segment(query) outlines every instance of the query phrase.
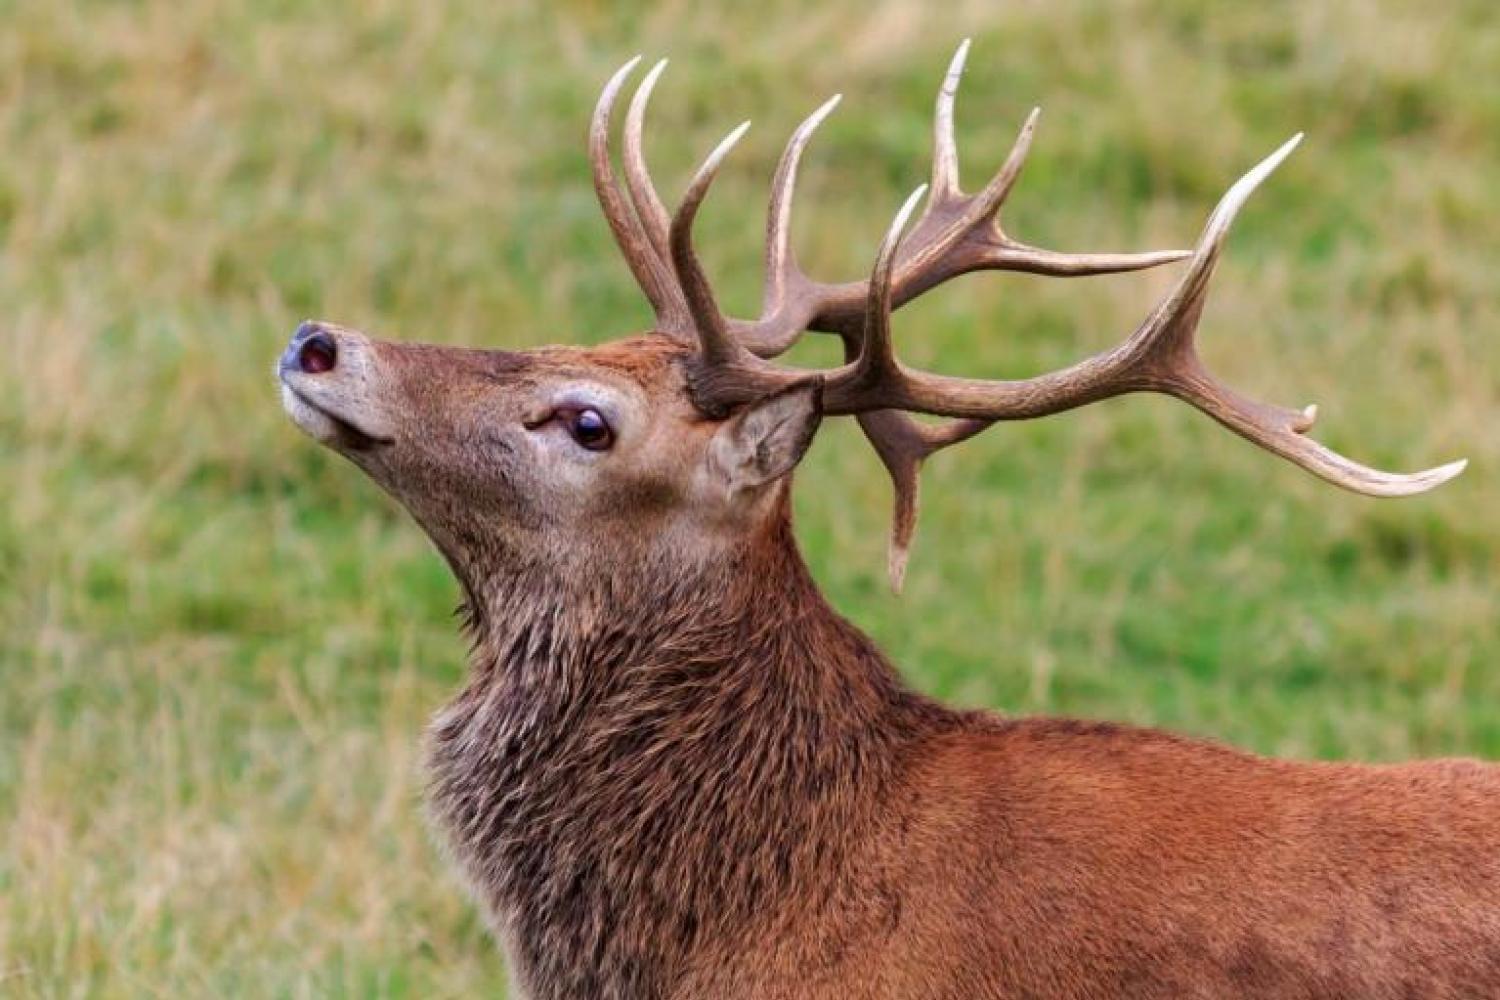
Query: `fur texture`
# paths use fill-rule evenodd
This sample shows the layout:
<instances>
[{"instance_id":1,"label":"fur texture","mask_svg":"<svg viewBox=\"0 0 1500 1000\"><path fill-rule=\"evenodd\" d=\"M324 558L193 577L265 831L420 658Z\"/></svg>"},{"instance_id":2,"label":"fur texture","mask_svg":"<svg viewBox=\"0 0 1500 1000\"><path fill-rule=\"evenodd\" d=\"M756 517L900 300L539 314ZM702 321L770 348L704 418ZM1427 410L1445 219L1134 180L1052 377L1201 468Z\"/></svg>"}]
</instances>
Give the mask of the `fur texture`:
<instances>
[{"instance_id":1,"label":"fur texture","mask_svg":"<svg viewBox=\"0 0 1500 1000\"><path fill-rule=\"evenodd\" d=\"M350 375L285 376L294 418L347 455L410 507L463 581L474 640L470 681L429 730L432 817L507 952L522 991L532 998L674 998L1486 997L1500 995L1500 768L1461 760L1380 767L1274 761L1150 730L1063 720L1017 720L947 709L906 688L880 651L825 603L795 550L785 477L761 485L751 472L793 462L817 418L782 400L761 419L707 420L690 405L677 351L658 338L595 349L493 354L391 345L335 330ZM547 414L581 393L611 415L619 440L608 456L579 450ZM346 433L353 426L390 428L385 444Z\"/></svg>"},{"instance_id":2,"label":"fur texture","mask_svg":"<svg viewBox=\"0 0 1500 1000\"><path fill-rule=\"evenodd\" d=\"M534 997L1477 997L1500 988L1500 778L1491 767L1456 760L1389 768L1276 762L1150 730L1059 720L1017 720L946 710L905 689L875 647L823 603L796 554L783 510L737 559L692 579L612 578L574 591L538 566L497 586L476 643L474 679L431 730L433 815L516 965L522 986Z\"/></svg>"}]
</instances>

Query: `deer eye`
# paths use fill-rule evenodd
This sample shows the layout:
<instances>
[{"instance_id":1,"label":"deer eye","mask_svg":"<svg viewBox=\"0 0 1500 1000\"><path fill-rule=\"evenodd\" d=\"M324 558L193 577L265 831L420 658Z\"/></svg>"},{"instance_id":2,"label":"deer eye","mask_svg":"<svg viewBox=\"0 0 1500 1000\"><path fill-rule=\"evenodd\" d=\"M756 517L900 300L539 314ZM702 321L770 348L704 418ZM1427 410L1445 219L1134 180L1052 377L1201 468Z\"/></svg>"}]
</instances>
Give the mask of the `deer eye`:
<instances>
[{"instance_id":1,"label":"deer eye","mask_svg":"<svg viewBox=\"0 0 1500 1000\"><path fill-rule=\"evenodd\" d=\"M593 451L603 451L611 447L614 439L613 431L606 420L598 411L591 408L560 412L559 416L572 437L581 447Z\"/></svg>"}]
</instances>

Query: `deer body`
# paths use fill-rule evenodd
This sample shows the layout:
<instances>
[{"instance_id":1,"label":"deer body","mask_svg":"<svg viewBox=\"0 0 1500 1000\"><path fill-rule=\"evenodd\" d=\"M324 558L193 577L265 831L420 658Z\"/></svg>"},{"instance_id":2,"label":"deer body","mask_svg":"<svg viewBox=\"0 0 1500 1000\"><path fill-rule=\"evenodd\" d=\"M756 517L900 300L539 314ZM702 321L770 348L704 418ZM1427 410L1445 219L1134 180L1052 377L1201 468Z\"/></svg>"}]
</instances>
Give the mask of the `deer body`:
<instances>
[{"instance_id":1,"label":"deer body","mask_svg":"<svg viewBox=\"0 0 1500 1000\"><path fill-rule=\"evenodd\" d=\"M1500 995L1500 769L1460 760L1389 767L1278 762L1146 729L953 711L910 691L872 643L825 604L796 551L789 516L790 477L825 416L855 415L897 486L891 569L898 585L915 520L917 471L925 457L1001 421L1048 415L1121 393L1158 390L1184 400L1247 439L1335 484L1380 496L1420 493L1459 473L1462 463L1404 476L1359 466L1306 437L1315 415L1250 401L1212 378L1193 347L1209 280L1234 214L1291 143L1231 187L1192 253L1061 254L1025 246L1000 231L997 214L1029 144L1034 115L1005 166L979 194L960 193L951 126L961 48L939 97L931 201L903 244L910 198L888 233L867 283L821 285L797 270L788 242L789 198L802 149L832 101L796 130L777 171L770 212L765 313L754 322L722 316L691 244L692 221L736 133L709 157L670 218L651 185L640 151L641 117L660 66L647 77L626 115L623 194L607 151L610 113L632 61L606 85L590 136L595 179L607 220L658 317L653 333L597 347L488 352L383 341L329 323L302 324L277 368L286 410L305 432L352 460L406 507L448 560L464 592L474 642L470 682L430 727L431 813L530 998L714 998L1475 997ZM988 268L1068 275L1137 269L1189 258L1166 300L1119 347L1037 378L996 383L918 372L895 360L890 311L956 274ZM849 362L826 373L784 368L771 362L809 329L840 334ZM916 423L907 411L954 418L945 424Z\"/></svg>"},{"instance_id":2,"label":"deer body","mask_svg":"<svg viewBox=\"0 0 1500 1000\"><path fill-rule=\"evenodd\" d=\"M473 890L507 945L530 997L1475 997L1493 993L1500 971L1500 769L1458 760L1380 767L1274 761L1156 731L1062 720L1017 720L945 709L906 689L874 646L819 598L783 521L709 575L656 584L637 577L638 599L601 614L599 598L555 580L545 589L555 603L540 611L535 578L478 616L471 685L437 719L429 733L433 812Z\"/></svg>"}]
</instances>

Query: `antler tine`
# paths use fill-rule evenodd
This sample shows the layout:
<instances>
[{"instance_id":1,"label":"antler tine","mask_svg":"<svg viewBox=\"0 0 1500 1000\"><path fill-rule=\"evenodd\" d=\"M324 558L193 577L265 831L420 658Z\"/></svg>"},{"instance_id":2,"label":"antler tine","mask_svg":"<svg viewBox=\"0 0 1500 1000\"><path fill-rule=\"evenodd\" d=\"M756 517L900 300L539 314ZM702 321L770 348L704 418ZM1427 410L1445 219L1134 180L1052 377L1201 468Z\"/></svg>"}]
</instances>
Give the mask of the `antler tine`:
<instances>
[{"instance_id":1,"label":"antler tine","mask_svg":"<svg viewBox=\"0 0 1500 1000\"><path fill-rule=\"evenodd\" d=\"M668 63L668 59L661 59L648 72L637 89L628 107L624 125L622 158L625 170L626 185L638 217L659 258L664 261L670 260L669 234L670 216L652 181L643 154L643 138L644 116L655 85Z\"/></svg>"},{"instance_id":2,"label":"antler tine","mask_svg":"<svg viewBox=\"0 0 1500 1000\"><path fill-rule=\"evenodd\" d=\"M810 284L798 266L791 242L791 208L802 153L816 130L840 103L843 95L836 94L822 104L800 124L788 139L773 177L767 212L762 320L756 324L731 323L738 340L749 350L763 357L775 356L785 351L802 336L817 302L807 295L793 300L792 291ZM773 324L765 321L770 317L777 319Z\"/></svg>"},{"instance_id":3,"label":"antler tine","mask_svg":"<svg viewBox=\"0 0 1500 1000\"><path fill-rule=\"evenodd\" d=\"M687 332L687 313L675 281L663 258L655 250L646 227L622 197L610 160L609 133L615 103L626 80L640 60L639 54L619 68L603 88L591 120L588 145L594 186L604 215L629 268L655 312L658 324L667 332L680 336Z\"/></svg>"},{"instance_id":4,"label":"antler tine","mask_svg":"<svg viewBox=\"0 0 1500 1000\"><path fill-rule=\"evenodd\" d=\"M1358 493L1382 497L1399 497L1425 492L1461 474L1468 460L1460 460L1411 474L1389 473L1356 463L1306 436L1317 416L1316 404L1297 411L1248 399L1209 374L1196 354L1195 337L1210 280L1231 224L1251 193L1286 159L1303 138L1300 132L1245 174L1223 197L1207 222L1192 263L1172 293L1132 337L1125 349L1140 351L1160 369L1161 386L1152 386L1188 402L1237 434L1333 484Z\"/></svg>"},{"instance_id":5,"label":"antler tine","mask_svg":"<svg viewBox=\"0 0 1500 1000\"><path fill-rule=\"evenodd\" d=\"M892 479L894 508L888 548L888 575L893 592L901 593L919 506L919 476L922 462L939 449L965 440L990 426L990 421L975 419L954 420L940 425L923 425L897 410L879 410L859 415L861 426ZM912 212L928 186L917 187L897 213L880 247L872 273L860 353L854 365L866 373L864 378L878 378L880 372L897 366L891 345L890 320L894 263L901 235Z\"/></svg>"},{"instance_id":6,"label":"antler tine","mask_svg":"<svg viewBox=\"0 0 1500 1000\"><path fill-rule=\"evenodd\" d=\"M999 235L998 212L1019 178L1033 143L1041 111L1040 107L1034 107L1027 116L1008 154L1000 167L983 189L971 199L971 203L964 216L971 226L976 226L982 222L989 222L995 234Z\"/></svg>"},{"instance_id":7,"label":"antler tine","mask_svg":"<svg viewBox=\"0 0 1500 1000\"><path fill-rule=\"evenodd\" d=\"M891 375L900 375L891 342L890 316L892 303L892 282L897 251L908 221L918 202L927 192L928 184L921 184L910 194L895 215L879 248L869 281L860 353L853 366L850 382L874 382Z\"/></svg>"},{"instance_id":8,"label":"antler tine","mask_svg":"<svg viewBox=\"0 0 1500 1000\"><path fill-rule=\"evenodd\" d=\"M1041 111L1038 106L1029 113L1004 163L984 188L970 199L962 215L963 227L974 233L978 244L976 269L987 268L1016 271L1056 277L1088 276L1141 270L1181 260L1191 256L1191 251L1180 250L1115 253L1061 252L1031 246L1006 235L999 221L999 211L1019 177L1032 143Z\"/></svg>"},{"instance_id":9,"label":"antler tine","mask_svg":"<svg viewBox=\"0 0 1500 1000\"><path fill-rule=\"evenodd\" d=\"M887 471L893 486L893 514L888 544L888 573L891 586L895 594L901 591L920 506L919 499L920 470L926 459L943 448L962 442L991 426L991 421L975 419L957 419L938 424L922 424L897 410L874 410L857 416L861 427Z\"/></svg>"},{"instance_id":10,"label":"antler tine","mask_svg":"<svg viewBox=\"0 0 1500 1000\"><path fill-rule=\"evenodd\" d=\"M1190 347L1208 285L1231 225L1252 193L1291 153L1302 140L1304 133L1297 133L1240 177L1223 195L1206 222L1192 257L1192 262L1171 292L1129 338L1125 348L1143 351Z\"/></svg>"},{"instance_id":11,"label":"antler tine","mask_svg":"<svg viewBox=\"0 0 1500 1000\"><path fill-rule=\"evenodd\" d=\"M711 368L727 365L750 355L730 333L727 321L719 309L710 284L695 253L692 241L692 226L699 208L724 160L751 125L746 121L729 133L707 157L693 178L671 222L669 236L672 260L700 341L702 362Z\"/></svg>"},{"instance_id":12,"label":"antler tine","mask_svg":"<svg viewBox=\"0 0 1500 1000\"><path fill-rule=\"evenodd\" d=\"M930 184L934 201L946 201L960 196L959 168L954 130L954 104L957 91L972 39L964 38L951 60L938 94L934 116L934 149Z\"/></svg>"},{"instance_id":13,"label":"antler tine","mask_svg":"<svg viewBox=\"0 0 1500 1000\"><path fill-rule=\"evenodd\" d=\"M971 41L966 38L959 46L951 61L935 102L931 185L933 196L923 220L945 207L956 206L960 212L949 232L955 235L992 224L997 236L1000 229L995 218L1001 205L1018 178L1033 140L1040 109L1035 107L1027 118L1002 166L980 192L970 198L961 191L959 162L954 130L954 105Z\"/></svg>"},{"instance_id":14,"label":"antler tine","mask_svg":"<svg viewBox=\"0 0 1500 1000\"><path fill-rule=\"evenodd\" d=\"M800 157L813 133L841 99L837 95L811 114L791 136L776 169L767 218L765 293L761 319L755 323L731 322L731 329L741 344L760 357L774 357L786 351L811 326L816 327L820 296L838 295L839 288L812 283L797 265L790 241L790 211ZM900 590L916 518L919 468L923 460L938 449L968 438L989 426L989 420L968 419L941 426L923 425L896 411L859 414L859 423L892 477L895 508L888 561L893 589ZM952 59L938 95L934 117L934 141L931 185L933 196L922 218L927 219L937 206L969 204L969 212L959 211L961 221L971 230L987 223L1018 177L1035 128L1037 112L1033 111L1000 171L977 197L965 200L960 192L956 144L953 132L953 105L970 44L965 38ZM871 313L867 307L863 317L852 313L837 329L845 338L846 361L857 360L858 341L854 334ZM1167 254L1163 262L1181 255Z\"/></svg>"}]
</instances>

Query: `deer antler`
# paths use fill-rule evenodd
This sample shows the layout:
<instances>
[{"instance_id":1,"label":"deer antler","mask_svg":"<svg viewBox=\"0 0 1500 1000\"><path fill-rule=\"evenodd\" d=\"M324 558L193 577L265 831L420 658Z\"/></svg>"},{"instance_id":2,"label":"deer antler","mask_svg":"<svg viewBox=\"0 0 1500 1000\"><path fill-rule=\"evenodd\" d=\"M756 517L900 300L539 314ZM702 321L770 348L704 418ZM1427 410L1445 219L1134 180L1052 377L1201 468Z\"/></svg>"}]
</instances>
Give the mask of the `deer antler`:
<instances>
[{"instance_id":1,"label":"deer antler","mask_svg":"<svg viewBox=\"0 0 1500 1000\"><path fill-rule=\"evenodd\" d=\"M658 327L683 339L691 334L692 324L681 289L667 259L664 236L666 212L650 183L639 151L642 116L647 98L666 61L658 62L640 87L628 113L627 128L626 174L631 203L622 196L611 163L608 144L613 107L625 82L642 57L636 56L620 67L603 88L590 123L589 152L595 189L607 222L627 264L654 311Z\"/></svg>"},{"instance_id":2,"label":"deer antler","mask_svg":"<svg viewBox=\"0 0 1500 1000\"><path fill-rule=\"evenodd\" d=\"M640 157L641 115L662 64L654 69L633 101L626 129L627 180L637 213L635 229L623 223L600 188L607 216L639 280L666 331L684 337L683 309L699 349L690 378L695 402L707 412L721 412L806 378L823 378L825 413L857 416L893 479L896 493L890 564L892 583L899 590L916 514L918 470L925 458L998 422L1045 416L1128 392L1156 391L1182 399L1247 439L1338 486L1375 496L1400 496L1429 490L1463 471L1463 460L1411 475L1385 473L1356 463L1307 438L1317 408L1295 411L1250 400L1213 378L1198 359L1194 341L1209 282L1231 222L1250 194L1296 146L1299 134L1231 186L1211 216L1194 251L1123 254L1063 254L1027 246L1008 237L999 226L998 211L1017 178L1033 135L1037 112L1030 115L1005 163L985 187L972 196L961 193L952 127L953 99L969 45L965 40L952 61L936 104L931 196L907 239L901 237L929 184L917 189L899 210L883 242L869 281L832 285L812 281L797 267L789 242L790 201L802 149L839 98L826 102L795 131L783 154L773 182L768 224L763 316L753 322L728 318L720 311L692 244L692 224L718 170L749 124L741 124L705 159L669 221ZM891 310L958 274L989 268L1065 276L1116 272L1153 266L1190 256L1193 260L1172 292L1125 342L1070 366L1029 379L992 381L939 375L905 367L896 357L891 338ZM772 364L808 329L839 333L845 340L846 364L822 373ZM607 130L608 108L632 61L608 85L595 120L596 137ZM647 285L664 269L674 275L678 298ZM940 426L917 423L908 412L959 418ZM595 156L596 180L609 179L607 157ZM614 209L624 207L614 190Z\"/></svg>"},{"instance_id":3,"label":"deer antler","mask_svg":"<svg viewBox=\"0 0 1500 1000\"><path fill-rule=\"evenodd\" d=\"M777 166L768 209L763 313L756 321L731 318L692 320L683 298L694 282L663 288L661 272L699 271L696 263L680 264L671 246L672 222L652 182L642 154L643 112L666 60L657 63L641 83L626 114L623 156L626 182L634 214L619 195L604 147L614 100L638 58L627 63L607 85L596 110L591 140L596 184L607 218L636 277L656 311L659 330L690 343L699 343L701 322L709 323L709 350L735 353L730 340L762 358L784 354L808 329L839 334L843 338L848 361L856 356L868 289L868 282L832 284L813 281L798 267L790 242L790 207L801 155L816 129L838 104L839 95L825 102L794 131ZM970 43L965 39L952 60L936 101L931 198L893 280L895 307L958 274L987 269L1073 276L1142 269L1182 259L1187 251L1069 254L1029 247L1005 234L998 221L999 209L1019 175L1039 116L1034 110L1001 168L979 193L966 196L959 187L957 153L953 133L953 104ZM919 465L934 451L970 437L990 425L988 420L966 419L939 426L923 425L896 411L870 411L857 418L892 478L895 497L890 549L890 575L898 591L916 519ZM716 307L699 311L700 317L719 316ZM728 149L721 147L713 162L720 161Z\"/></svg>"},{"instance_id":4,"label":"deer antler","mask_svg":"<svg viewBox=\"0 0 1500 1000\"><path fill-rule=\"evenodd\" d=\"M1033 109L1003 164L984 187L972 195L961 192L953 123L954 102L970 44L966 38L953 57L935 102L931 196L896 264L893 280L893 304L895 308L952 277L979 270L1019 271L1056 276L1082 276L1139 270L1184 259L1188 251L1153 251L1133 253L1062 253L1029 246L1006 235L999 222L999 211L1022 171L1041 111ZM840 99L836 96L808 117L789 140L773 180L766 255L766 301L762 316L754 321L731 321L731 328L748 350L764 358L783 354L807 330L857 334L863 323L868 283L825 284L812 280L798 267L789 246L790 203L800 156L808 140Z\"/></svg>"}]
</instances>

